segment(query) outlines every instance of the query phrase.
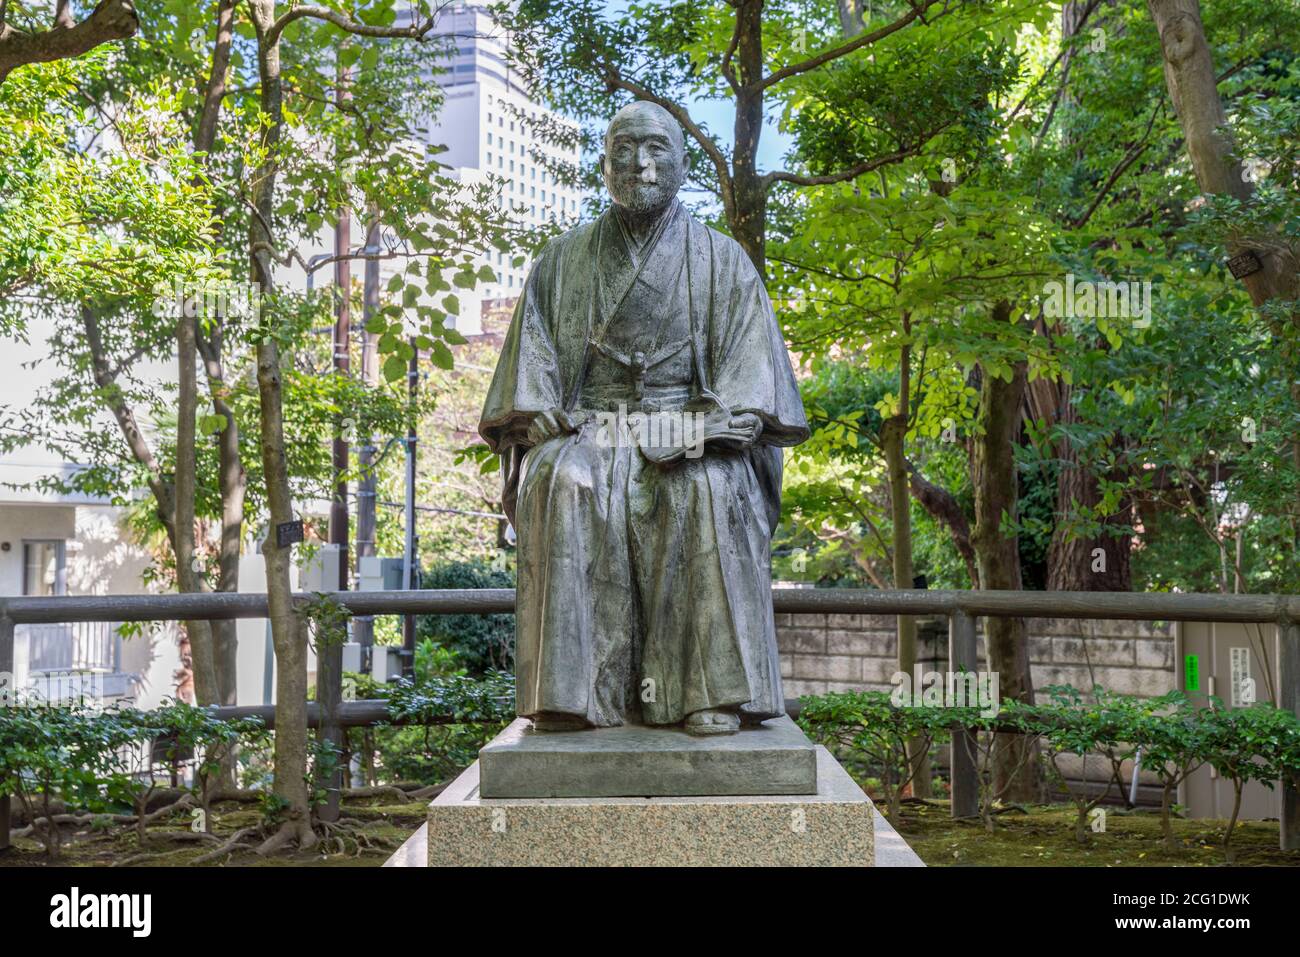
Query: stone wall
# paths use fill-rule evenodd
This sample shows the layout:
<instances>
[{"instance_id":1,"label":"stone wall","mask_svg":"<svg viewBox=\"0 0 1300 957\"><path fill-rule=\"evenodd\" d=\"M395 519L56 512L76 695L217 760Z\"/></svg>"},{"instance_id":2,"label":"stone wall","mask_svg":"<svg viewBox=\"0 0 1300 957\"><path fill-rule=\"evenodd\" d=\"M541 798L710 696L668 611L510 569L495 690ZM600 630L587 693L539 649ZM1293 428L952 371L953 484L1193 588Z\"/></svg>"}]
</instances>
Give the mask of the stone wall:
<instances>
[{"instance_id":1,"label":"stone wall","mask_svg":"<svg viewBox=\"0 0 1300 957\"><path fill-rule=\"evenodd\" d=\"M1096 683L1112 691L1148 697L1171 691L1175 686L1173 629L1169 623L1057 619L1029 619L1027 623L1034 687L1066 683L1087 691ZM786 697L850 690L890 690L890 678L896 671L896 639L894 615L778 614L777 633ZM926 670L947 671L947 627L945 619L918 618L918 663ZM982 629L979 638L980 670L987 669Z\"/></svg>"}]
</instances>

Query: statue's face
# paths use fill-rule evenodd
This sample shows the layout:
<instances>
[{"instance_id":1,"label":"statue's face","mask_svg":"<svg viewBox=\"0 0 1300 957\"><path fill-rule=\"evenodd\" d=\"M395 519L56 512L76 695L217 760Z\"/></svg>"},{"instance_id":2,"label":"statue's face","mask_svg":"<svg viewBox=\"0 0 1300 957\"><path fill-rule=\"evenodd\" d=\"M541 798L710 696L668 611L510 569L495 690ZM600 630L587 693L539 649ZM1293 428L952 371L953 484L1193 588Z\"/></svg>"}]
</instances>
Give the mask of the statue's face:
<instances>
[{"instance_id":1,"label":"statue's face","mask_svg":"<svg viewBox=\"0 0 1300 957\"><path fill-rule=\"evenodd\" d=\"M663 209L673 200L684 181L688 166L680 128L667 112L654 104L638 103L619 112L612 122L606 135L602 166L606 185L615 203L633 212L644 213Z\"/></svg>"}]
</instances>

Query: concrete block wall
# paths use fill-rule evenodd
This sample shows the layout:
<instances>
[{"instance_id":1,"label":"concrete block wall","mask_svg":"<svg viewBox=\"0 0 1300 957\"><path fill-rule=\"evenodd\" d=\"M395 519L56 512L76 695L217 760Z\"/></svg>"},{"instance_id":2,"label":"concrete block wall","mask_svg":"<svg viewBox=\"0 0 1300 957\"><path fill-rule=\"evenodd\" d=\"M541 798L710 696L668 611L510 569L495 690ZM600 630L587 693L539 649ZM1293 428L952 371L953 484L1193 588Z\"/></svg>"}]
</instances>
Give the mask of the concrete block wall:
<instances>
[{"instance_id":1,"label":"concrete block wall","mask_svg":"<svg viewBox=\"0 0 1300 957\"><path fill-rule=\"evenodd\" d=\"M1151 698L1175 689L1174 628L1168 623L1059 619L1028 619L1027 624L1032 675L1035 688L1067 683L1086 692L1095 684L1117 692ZM897 671L895 616L885 615L778 614L776 625L785 695L789 697L855 690L892 690L891 677ZM925 671L947 671L947 620L918 618L918 662ZM1094 793L1105 790L1109 771L1098 755L1085 763L1076 756L1065 756L1060 764L1073 789ZM1156 777L1144 768L1140 774L1138 804L1155 806L1161 799ZM981 671L988 667L981 619L977 636ZM935 769L947 767L948 748L936 750ZM1127 782L1132 772L1131 762L1125 762L1122 777ZM1119 803L1120 796L1111 792L1108 803Z\"/></svg>"},{"instance_id":2,"label":"concrete block wall","mask_svg":"<svg viewBox=\"0 0 1300 957\"><path fill-rule=\"evenodd\" d=\"M1027 624L1032 675L1035 687L1068 683L1086 691L1096 684L1117 692L1152 698L1175 687L1173 626L1167 623L1061 619L1028 619ZM854 690L889 690L896 667L895 616L860 614L778 614L776 625L786 697ZM919 619L918 660L926 670L947 671L947 627L945 619ZM979 648L981 670L988 668L981 621Z\"/></svg>"}]
</instances>

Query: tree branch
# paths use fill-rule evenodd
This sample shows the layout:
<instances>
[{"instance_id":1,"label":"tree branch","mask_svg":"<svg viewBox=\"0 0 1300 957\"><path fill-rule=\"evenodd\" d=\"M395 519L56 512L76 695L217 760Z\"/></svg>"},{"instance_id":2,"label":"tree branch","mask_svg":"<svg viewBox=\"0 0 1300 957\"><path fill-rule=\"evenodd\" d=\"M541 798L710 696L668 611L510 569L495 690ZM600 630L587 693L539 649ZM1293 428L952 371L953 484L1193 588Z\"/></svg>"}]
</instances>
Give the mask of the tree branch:
<instances>
[{"instance_id":1,"label":"tree branch","mask_svg":"<svg viewBox=\"0 0 1300 957\"><path fill-rule=\"evenodd\" d=\"M762 177L762 184L765 189L775 182L781 181L803 186L825 185L848 181L887 165L897 162L917 154L921 147L917 146L898 150L860 163L853 167L833 173L820 175L805 175L782 171L769 172ZM932 138L933 133L924 139Z\"/></svg>"},{"instance_id":2,"label":"tree branch","mask_svg":"<svg viewBox=\"0 0 1300 957\"><path fill-rule=\"evenodd\" d=\"M1127 152L1111 173L1086 211L1082 215L1070 221L1070 228L1079 228L1089 220L1118 180L1131 165L1145 152L1149 145L1148 140L1155 120L1163 108L1163 97L1154 108L1142 136Z\"/></svg>"},{"instance_id":3,"label":"tree branch","mask_svg":"<svg viewBox=\"0 0 1300 957\"><path fill-rule=\"evenodd\" d=\"M0 22L0 84L17 67L33 63L51 62L79 56L102 44L134 35L140 26L132 0L101 0L89 16L80 23L73 23L65 1L57 6L54 26L50 30L28 34Z\"/></svg>"},{"instance_id":4,"label":"tree branch","mask_svg":"<svg viewBox=\"0 0 1300 957\"><path fill-rule=\"evenodd\" d=\"M407 38L422 40L433 28L435 22L432 18L422 23L414 23L406 27L386 27L363 24L345 15L324 7L312 6L297 6L286 11L272 24L266 35L265 44L272 47L278 41L285 28L294 21L305 18L310 18L328 22L353 35L375 38Z\"/></svg>"},{"instance_id":5,"label":"tree branch","mask_svg":"<svg viewBox=\"0 0 1300 957\"><path fill-rule=\"evenodd\" d=\"M923 19L923 15L926 10L940 2L940 0L919 0L908 13L893 22L870 33L864 32L846 43L801 62L785 67L770 74L758 83L758 89L763 90L785 79L811 70L885 38L920 18L924 24L930 22Z\"/></svg>"}]
</instances>

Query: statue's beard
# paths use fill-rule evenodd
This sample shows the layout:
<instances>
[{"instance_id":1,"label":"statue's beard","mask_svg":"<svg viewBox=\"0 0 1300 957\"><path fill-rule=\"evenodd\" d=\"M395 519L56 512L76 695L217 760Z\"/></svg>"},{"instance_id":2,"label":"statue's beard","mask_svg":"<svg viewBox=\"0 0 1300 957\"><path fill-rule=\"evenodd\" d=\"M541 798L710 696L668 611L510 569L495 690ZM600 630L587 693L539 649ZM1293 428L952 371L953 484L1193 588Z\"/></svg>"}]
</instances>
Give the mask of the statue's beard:
<instances>
[{"instance_id":1,"label":"statue's beard","mask_svg":"<svg viewBox=\"0 0 1300 957\"><path fill-rule=\"evenodd\" d=\"M669 205L676 195L681 185L681 179L675 176L661 174L653 182L643 182L638 175L609 181L607 185L614 200L618 205L636 215L645 215L661 211Z\"/></svg>"}]
</instances>

